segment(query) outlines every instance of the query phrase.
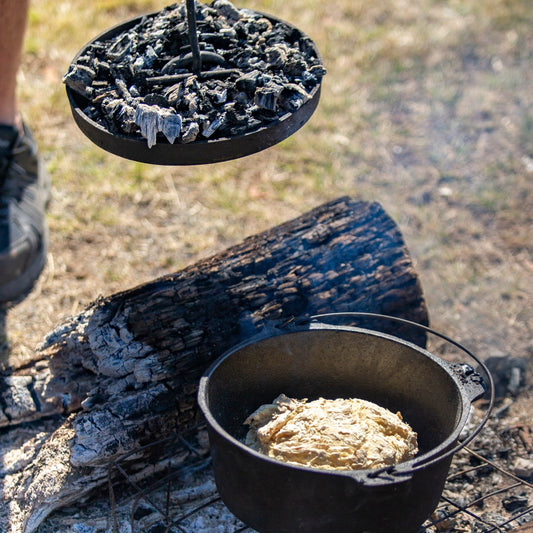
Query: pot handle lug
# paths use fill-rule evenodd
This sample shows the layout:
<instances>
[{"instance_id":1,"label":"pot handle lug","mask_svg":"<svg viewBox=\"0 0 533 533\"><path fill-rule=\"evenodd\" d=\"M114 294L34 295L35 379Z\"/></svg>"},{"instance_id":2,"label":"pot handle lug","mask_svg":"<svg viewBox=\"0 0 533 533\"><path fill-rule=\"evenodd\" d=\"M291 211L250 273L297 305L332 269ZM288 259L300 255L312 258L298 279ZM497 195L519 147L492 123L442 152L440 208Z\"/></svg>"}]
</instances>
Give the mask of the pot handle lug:
<instances>
[{"instance_id":1,"label":"pot handle lug","mask_svg":"<svg viewBox=\"0 0 533 533\"><path fill-rule=\"evenodd\" d=\"M450 363L449 366L451 370L459 379L471 403L472 402L481 398L485 395L487 389L480 374L476 372L471 366L465 363Z\"/></svg>"}]
</instances>

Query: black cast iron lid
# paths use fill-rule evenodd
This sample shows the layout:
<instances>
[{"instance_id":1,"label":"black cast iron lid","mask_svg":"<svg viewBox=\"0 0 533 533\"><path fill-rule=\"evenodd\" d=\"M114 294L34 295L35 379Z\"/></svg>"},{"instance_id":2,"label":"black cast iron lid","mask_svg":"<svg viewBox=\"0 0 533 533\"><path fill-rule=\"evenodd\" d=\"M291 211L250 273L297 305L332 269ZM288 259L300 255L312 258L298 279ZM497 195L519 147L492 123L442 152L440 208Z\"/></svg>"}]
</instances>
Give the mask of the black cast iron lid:
<instances>
[{"instance_id":1,"label":"black cast iron lid","mask_svg":"<svg viewBox=\"0 0 533 533\"><path fill-rule=\"evenodd\" d=\"M66 90L74 120L80 129L91 141L104 150L124 158L145 163L168 165L192 165L214 163L243 157L266 149L282 141L300 129L309 119L319 103L321 83L319 83L309 92L309 99L295 111L287 113L265 126L245 134L229 137L202 140L185 144L176 142L172 144L165 139L158 139L155 145L149 148L147 142L140 134L128 135L113 132L89 117L84 111L91 101L67 86ZM105 31L83 47L74 58L73 63L80 57L95 43L110 39L126 31L142 21L144 17L136 17ZM321 57L315 45L307 36L291 25L274 17L260 13L260 15L273 22L280 22L296 31L310 43L317 58L322 62ZM189 35L196 34L195 21L189 17ZM198 57L194 58L194 42L191 72L198 67ZM187 0L187 9L191 2Z\"/></svg>"}]
</instances>

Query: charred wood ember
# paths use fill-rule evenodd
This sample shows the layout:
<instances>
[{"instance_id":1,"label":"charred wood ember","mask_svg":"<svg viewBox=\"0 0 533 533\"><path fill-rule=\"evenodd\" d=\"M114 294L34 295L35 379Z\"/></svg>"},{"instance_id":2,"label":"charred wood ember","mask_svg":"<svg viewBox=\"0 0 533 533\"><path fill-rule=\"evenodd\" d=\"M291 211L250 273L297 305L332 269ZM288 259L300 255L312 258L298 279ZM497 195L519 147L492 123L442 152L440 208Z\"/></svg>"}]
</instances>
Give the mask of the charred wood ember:
<instances>
[{"instance_id":1,"label":"charred wood ember","mask_svg":"<svg viewBox=\"0 0 533 533\"><path fill-rule=\"evenodd\" d=\"M92 42L73 62L64 77L64 84L88 100L84 113L111 133L145 137L149 148L157 142L189 143L202 139L227 138L254 131L298 109L309 100L311 91L319 84L326 71L310 39L288 24L247 9L238 9L226 0L216 0L209 5L197 4L194 13L198 30L198 43L192 43L188 29L186 3L174 4L156 13L143 17L139 23L110 39ZM195 54L196 44L200 54Z\"/></svg>"}]
</instances>

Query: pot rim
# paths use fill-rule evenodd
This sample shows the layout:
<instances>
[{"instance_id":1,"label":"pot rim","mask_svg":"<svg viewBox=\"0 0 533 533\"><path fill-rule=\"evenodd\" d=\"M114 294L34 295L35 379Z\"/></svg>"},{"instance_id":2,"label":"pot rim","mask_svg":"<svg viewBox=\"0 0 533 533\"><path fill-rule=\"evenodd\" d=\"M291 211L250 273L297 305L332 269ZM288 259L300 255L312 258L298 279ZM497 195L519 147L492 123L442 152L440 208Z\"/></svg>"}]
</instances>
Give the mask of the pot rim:
<instances>
[{"instance_id":1,"label":"pot rim","mask_svg":"<svg viewBox=\"0 0 533 533\"><path fill-rule=\"evenodd\" d=\"M245 453L272 464L323 475L339 475L370 484L383 484L383 482L396 482L400 478L410 478L412 474L452 455L465 446L479 433L490 415L494 401L494 386L491 374L486 365L465 348L451 339L425 326L402 319L369 313L353 313L366 318L383 318L395 320L421 328L440 337L453 344L476 361L487 375L489 383L490 399L486 414L482 420L463 441L459 442L459 437L470 416L473 401L479 398L486 390L480 383L480 377L469 365L449 363L416 344L386 333L369 329L345 325L341 326L319 322L310 321L306 326L298 325L289 329L273 331L264 331L239 343L216 359L200 379L198 390L198 404L208 423L219 435ZM271 338L288 334L325 330L361 333L383 338L393 341L413 349L443 369L453 381L460 395L462 411L453 431L443 442L419 456L398 464L375 469L349 470L327 470L288 463L268 456L252 449L233 436L218 423L210 409L208 387L210 378L222 363L244 347ZM478 387L478 394L468 394L467 387ZM319 315L311 319L335 316L333 315ZM350 313L340 313L339 315L353 315Z\"/></svg>"}]
</instances>

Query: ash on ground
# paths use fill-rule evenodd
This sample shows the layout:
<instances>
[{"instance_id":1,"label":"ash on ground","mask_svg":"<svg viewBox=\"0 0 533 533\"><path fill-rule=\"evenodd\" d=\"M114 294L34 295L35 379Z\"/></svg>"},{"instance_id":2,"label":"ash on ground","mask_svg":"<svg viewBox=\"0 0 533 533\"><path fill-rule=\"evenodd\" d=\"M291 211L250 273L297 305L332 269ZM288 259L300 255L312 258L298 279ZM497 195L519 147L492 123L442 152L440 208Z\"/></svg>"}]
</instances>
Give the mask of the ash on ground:
<instances>
[{"instance_id":1,"label":"ash on ground","mask_svg":"<svg viewBox=\"0 0 533 533\"><path fill-rule=\"evenodd\" d=\"M221 501L216 488L209 458L209 443L205 428L201 425L186 436L187 446L183 446L183 439L178 435L163 446L158 442L153 443L154 453L160 455L162 447L168 457L168 472L160 471L154 478L135 479L135 488L122 477L114 478L114 497L103 486L100 492L91 494L85 502L77 502L75 508L66 507L55 511L45 520L36 533L188 533L255 533L232 514ZM528 369L522 376L520 389L514 394L507 389L507 393L497 397L492 413L479 435L464 449L455 454L439 505L433 514L416 533L482 533L511 531L524 524L533 524L533 428L529 415L533 406L533 383ZM462 437L470 435L485 415L488 401L482 398L474 404L473 412ZM508 370L509 365L491 365L491 371L496 382L503 376L512 375ZM523 366L521 362L511 361L510 367Z\"/></svg>"},{"instance_id":2,"label":"ash on ground","mask_svg":"<svg viewBox=\"0 0 533 533\"><path fill-rule=\"evenodd\" d=\"M156 142L189 143L201 140L235 137L258 130L301 108L312 96L325 73L325 69L312 41L293 26L249 9L238 9L226 0L216 0L209 5L196 4L198 37L201 51L201 72L192 74L192 50L189 42L186 3L171 5L156 13L143 17L137 24L108 39L94 41L84 48L70 66L63 81L72 91L82 96L87 105L82 112L109 132L130 137L144 137L151 148Z\"/></svg>"},{"instance_id":3,"label":"ash on ground","mask_svg":"<svg viewBox=\"0 0 533 533\"><path fill-rule=\"evenodd\" d=\"M439 507L417 533L478 533L511 531L520 525L533 522L533 428L502 410L503 401L468 450L463 450L455 455ZM116 484L116 504L110 507L110 498L104 488L100 494L93 494L87 502L71 509L65 508L55 511L40 527L37 533L158 533L254 533L253 529L247 527L228 510L219 498L210 465L206 462L205 467L195 470L177 470L162 483L150 489L148 483L142 494L123 484ZM481 403L475 410L469 426L474 427L484 414L485 408ZM202 457L208 457L208 444L204 429L197 436L205 444L201 447ZM165 479L161 472L156 478Z\"/></svg>"},{"instance_id":4,"label":"ash on ground","mask_svg":"<svg viewBox=\"0 0 533 533\"><path fill-rule=\"evenodd\" d=\"M496 404L493 414L479 435L468 448L455 455L450 470L440 503L425 527L420 528L417 533L476 533L512 531L521 525L533 522L533 427L513 417L507 417L507 408L512 401L507 397ZM483 413L483 404L480 408L476 408L469 424L472 426L479 422Z\"/></svg>"}]
</instances>

